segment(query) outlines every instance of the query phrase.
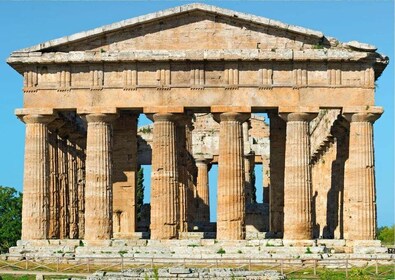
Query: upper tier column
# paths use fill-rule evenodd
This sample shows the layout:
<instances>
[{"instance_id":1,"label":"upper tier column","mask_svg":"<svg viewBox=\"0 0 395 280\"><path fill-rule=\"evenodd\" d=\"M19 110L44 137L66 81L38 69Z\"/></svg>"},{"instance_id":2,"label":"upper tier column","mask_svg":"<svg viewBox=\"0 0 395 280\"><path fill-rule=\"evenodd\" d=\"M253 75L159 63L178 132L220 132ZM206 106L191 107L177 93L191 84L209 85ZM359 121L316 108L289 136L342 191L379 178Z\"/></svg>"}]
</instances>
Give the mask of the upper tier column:
<instances>
[{"instance_id":1,"label":"upper tier column","mask_svg":"<svg viewBox=\"0 0 395 280\"><path fill-rule=\"evenodd\" d=\"M108 114L90 114L85 116L88 125L87 130L86 168L85 204L85 240L106 240L112 238L112 208L113 204L112 197L112 162L111 158L112 154L112 122L119 116Z\"/></svg>"},{"instance_id":2,"label":"upper tier column","mask_svg":"<svg viewBox=\"0 0 395 280\"><path fill-rule=\"evenodd\" d=\"M312 239L311 201L312 200L310 154L309 123L317 114L299 113L289 113L283 117L287 121L286 130L285 165L284 182L284 239L295 240L308 239Z\"/></svg>"},{"instance_id":3,"label":"upper tier column","mask_svg":"<svg viewBox=\"0 0 395 280\"><path fill-rule=\"evenodd\" d=\"M217 231L217 239L222 240L239 240L245 238L245 192L244 188L245 184L244 163L243 134L242 123L250 117L250 114L234 113L223 113L219 115L220 129L218 171L218 184Z\"/></svg>"},{"instance_id":4,"label":"upper tier column","mask_svg":"<svg viewBox=\"0 0 395 280\"><path fill-rule=\"evenodd\" d=\"M47 124L55 119L53 116L43 115L26 115L21 118L26 125L25 148L24 171L24 182L22 218L22 240L47 239L48 235L49 217L49 202L48 198L49 184L49 172L48 133L48 129Z\"/></svg>"},{"instance_id":5,"label":"upper tier column","mask_svg":"<svg viewBox=\"0 0 395 280\"><path fill-rule=\"evenodd\" d=\"M344 188L345 196L344 204L346 213L345 222L346 227L344 235L346 239L357 240L371 240L375 239L376 233L376 196L375 179L374 156L373 131L373 123L379 118L381 114L363 113L357 113L355 114L346 114L346 118L350 121L349 156L345 166L345 184Z\"/></svg>"},{"instance_id":6,"label":"upper tier column","mask_svg":"<svg viewBox=\"0 0 395 280\"><path fill-rule=\"evenodd\" d=\"M209 165L209 160L202 158L196 158L196 165L198 170L197 181L197 200L198 198L197 205L198 203L197 216L196 221L200 223L209 223L210 221L209 195L209 182L208 173L210 168Z\"/></svg>"},{"instance_id":7,"label":"upper tier column","mask_svg":"<svg viewBox=\"0 0 395 280\"><path fill-rule=\"evenodd\" d=\"M179 225L179 210L178 199L179 189L177 161L176 124L177 115L169 113L153 114L154 123L152 153L152 167L151 190L151 239L172 239L177 238Z\"/></svg>"}]
</instances>

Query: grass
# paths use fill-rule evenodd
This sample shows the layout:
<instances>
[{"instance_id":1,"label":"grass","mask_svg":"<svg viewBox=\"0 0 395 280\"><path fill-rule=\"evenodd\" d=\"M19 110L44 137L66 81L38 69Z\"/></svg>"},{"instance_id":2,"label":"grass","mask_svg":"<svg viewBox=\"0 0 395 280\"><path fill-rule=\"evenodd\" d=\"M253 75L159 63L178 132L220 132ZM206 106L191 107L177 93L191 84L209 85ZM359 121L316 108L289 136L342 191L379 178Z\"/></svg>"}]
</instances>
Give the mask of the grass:
<instances>
[{"instance_id":1,"label":"grass","mask_svg":"<svg viewBox=\"0 0 395 280\"><path fill-rule=\"evenodd\" d=\"M328 269L320 267L316 269L316 276L314 273L312 263L307 264L303 267L299 266L291 267L284 265L284 271L287 276L287 279L325 279L341 280L346 279L346 274L345 269ZM375 266L357 268L348 269L349 280L382 279L395 279L395 268L390 265L378 265L378 275L375 274ZM112 267L108 267L108 264L90 264L89 267L85 264L81 266L75 266L72 264L65 264L59 263L59 273L67 269L67 273L92 273L97 270L112 271L121 271L121 265L116 265ZM35 275L5 275L0 273L0 280L11 280L15 279L22 280L28 280L35 279ZM56 264L46 264L47 268L34 269L38 265L28 261L27 268L38 272L41 271L56 271ZM280 266L273 268L268 265L257 265L253 264L250 268L252 271L270 269L280 271ZM12 267L8 267L5 269L20 271L25 270L25 263L23 262L18 264L18 268ZM141 265L124 262L124 269L133 268L141 268ZM207 265L186 263L186 267L196 268L201 267L207 267ZM231 264L225 264L217 263L218 267L223 268L231 268ZM222 248L217 252L223 255L226 251ZM50 279L57 279L59 277L51 275ZM155 268L166 267L166 265L162 265L160 266L155 266ZM7 261L8 264L17 263L14 261ZM248 265L245 263L244 268L248 269ZM62 276L58 276L63 279L68 277Z\"/></svg>"}]
</instances>

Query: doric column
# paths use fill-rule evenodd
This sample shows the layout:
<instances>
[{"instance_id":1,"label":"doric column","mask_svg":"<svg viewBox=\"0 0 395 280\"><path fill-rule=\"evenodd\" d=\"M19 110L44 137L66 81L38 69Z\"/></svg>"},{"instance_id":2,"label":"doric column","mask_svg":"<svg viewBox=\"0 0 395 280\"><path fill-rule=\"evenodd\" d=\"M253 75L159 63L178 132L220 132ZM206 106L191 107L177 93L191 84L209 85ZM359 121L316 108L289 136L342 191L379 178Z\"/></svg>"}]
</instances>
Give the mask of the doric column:
<instances>
[{"instance_id":1,"label":"doric column","mask_svg":"<svg viewBox=\"0 0 395 280\"><path fill-rule=\"evenodd\" d=\"M49 191L49 222L48 239L59 239L59 222L60 218L59 207L59 189L58 178L58 148L57 133L53 131L49 133L48 137L49 149L49 172L50 176Z\"/></svg>"},{"instance_id":2,"label":"doric column","mask_svg":"<svg viewBox=\"0 0 395 280\"><path fill-rule=\"evenodd\" d=\"M24 173L23 205L22 218L22 240L46 239L48 237L49 221L49 201L48 197L49 179L48 129L47 124L55 119L53 116L36 115L26 115L21 118L26 125L25 148Z\"/></svg>"},{"instance_id":3,"label":"doric column","mask_svg":"<svg viewBox=\"0 0 395 280\"><path fill-rule=\"evenodd\" d=\"M177 153L177 164L178 172L179 194L178 198L179 202L179 232L188 232L188 195L189 191L188 186L188 173L187 164L188 158L186 144L186 128L187 116L183 116L183 118L179 118L176 124L176 131Z\"/></svg>"},{"instance_id":4,"label":"doric column","mask_svg":"<svg viewBox=\"0 0 395 280\"><path fill-rule=\"evenodd\" d=\"M85 240L105 240L112 238L112 178L111 153L112 145L111 141L112 127L111 122L118 116L103 114L90 114L85 116L87 123L87 137L86 160L86 177L85 200Z\"/></svg>"},{"instance_id":5,"label":"doric column","mask_svg":"<svg viewBox=\"0 0 395 280\"><path fill-rule=\"evenodd\" d=\"M151 239L173 239L178 237L177 233L179 226L179 209L178 200L179 184L178 179L176 133L176 115L169 113L153 114L154 125L153 134L152 157L151 199Z\"/></svg>"},{"instance_id":6,"label":"doric column","mask_svg":"<svg viewBox=\"0 0 395 280\"><path fill-rule=\"evenodd\" d=\"M275 233L282 233L284 230L284 176L285 154L286 126L284 120L279 117L277 113L269 113L270 121L270 163L268 166L270 174L269 209L269 224L270 232Z\"/></svg>"},{"instance_id":7,"label":"doric column","mask_svg":"<svg viewBox=\"0 0 395 280\"><path fill-rule=\"evenodd\" d=\"M312 239L311 200L312 196L311 181L309 122L317 115L305 113L289 113L283 117L287 120L286 131L285 165L284 186L284 239L295 240L308 239Z\"/></svg>"},{"instance_id":8,"label":"doric column","mask_svg":"<svg viewBox=\"0 0 395 280\"><path fill-rule=\"evenodd\" d=\"M59 239L69 239L69 208L68 209L69 201L68 166L67 145L67 139L61 138L58 134L58 154L57 152L58 160L58 175L57 180L58 178L59 198Z\"/></svg>"},{"instance_id":9,"label":"doric column","mask_svg":"<svg viewBox=\"0 0 395 280\"><path fill-rule=\"evenodd\" d=\"M194 128L191 117L192 116L188 115L185 123L186 141L186 155L187 177L187 213L188 227L190 231L193 226L196 219L197 209L198 205L197 204L197 182L196 184L197 176L197 169L195 160L193 156L192 145L192 132Z\"/></svg>"},{"instance_id":10,"label":"doric column","mask_svg":"<svg viewBox=\"0 0 395 280\"><path fill-rule=\"evenodd\" d=\"M68 175L67 173L68 181L68 196L69 227L69 235L68 235L70 239L77 239L79 236L79 231L78 226L79 228L78 213L78 194L77 175L77 171L76 148L76 144L72 143L68 138L67 143L68 169Z\"/></svg>"},{"instance_id":11,"label":"doric column","mask_svg":"<svg viewBox=\"0 0 395 280\"><path fill-rule=\"evenodd\" d=\"M113 210L114 224L113 229L115 238L130 238L136 230L137 216L136 208L137 204L136 198L137 172L137 128L138 114L126 113L121 114L119 118L113 122L113 152L112 156L113 160Z\"/></svg>"},{"instance_id":12,"label":"doric column","mask_svg":"<svg viewBox=\"0 0 395 280\"><path fill-rule=\"evenodd\" d=\"M209 169L209 160L202 158L197 158L196 163L198 171L197 180L197 195L198 205L196 221L200 223L209 223L210 221L209 193L209 180L208 175Z\"/></svg>"},{"instance_id":13,"label":"doric column","mask_svg":"<svg viewBox=\"0 0 395 280\"><path fill-rule=\"evenodd\" d=\"M253 185L252 178L252 173L255 167L255 155L253 152L246 155L244 155L244 161L245 181L245 193L246 205L248 205L256 203L256 190Z\"/></svg>"},{"instance_id":14,"label":"doric column","mask_svg":"<svg viewBox=\"0 0 395 280\"><path fill-rule=\"evenodd\" d=\"M79 227L78 228L79 232L78 235L80 239L84 239L85 231L85 156L85 149L81 148L81 146L77 145L77 173L78 195L78 223Z\"/></svg>"},{"instance_id":15,"label":"doric column","mask_svg":"<svg viewBox=\"0 0 395 280\"><path fill-rule=\"evenodd\" d=\"M344 188L345 194L345 209L346 213L345 224L345 238L353 240L370 240L375 239L376 233L376 196L375 181L374 158L373 131L373 122L379 118L381 114L363 113L358 113L354 114L346 114L346 118L350 121L349 152L349 156L345 168L345 184Z\"/></svg>"},{"instance_id":16,"label":"doric column","mask_svg":"<svg viewBox=\"0 0 395 280\"><path fill-rule=\"evenodd\" d=\"M218 173L218 184L217 231L217 239L222 240L239 240L245 238L245 195L244 188L245 184L244 163L243 134L242 123L249 118L250 114L232 113L223 113L219 115L220 127Z\"/></svg>"}]
</instances>

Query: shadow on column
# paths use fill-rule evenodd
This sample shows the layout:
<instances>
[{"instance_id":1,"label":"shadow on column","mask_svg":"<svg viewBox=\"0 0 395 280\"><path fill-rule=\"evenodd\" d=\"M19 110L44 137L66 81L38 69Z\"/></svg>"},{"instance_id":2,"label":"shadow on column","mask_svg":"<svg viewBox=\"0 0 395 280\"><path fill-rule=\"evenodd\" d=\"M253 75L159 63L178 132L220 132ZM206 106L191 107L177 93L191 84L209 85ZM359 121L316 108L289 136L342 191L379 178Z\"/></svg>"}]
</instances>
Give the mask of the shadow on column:
<instances>
[{"instance_id":1,"label":"shadow on column","mask_svg":"<svg viewBox=\"0 0 395 280\"><path fill-rule=\"evenodd\" d=\"M336 159L332 162L331 187L327 195L327 203L326 224L323 230L323 238L330 239L336 238L343 239L344 230L343 225L344 220L343 218L344 190L345 168L345 163L348 158L349 136L349 125L340 115L332 127L331 134L336 138ZM337 227L338 229L338 236L335 236Z\"/></svg>"}]
</instances>

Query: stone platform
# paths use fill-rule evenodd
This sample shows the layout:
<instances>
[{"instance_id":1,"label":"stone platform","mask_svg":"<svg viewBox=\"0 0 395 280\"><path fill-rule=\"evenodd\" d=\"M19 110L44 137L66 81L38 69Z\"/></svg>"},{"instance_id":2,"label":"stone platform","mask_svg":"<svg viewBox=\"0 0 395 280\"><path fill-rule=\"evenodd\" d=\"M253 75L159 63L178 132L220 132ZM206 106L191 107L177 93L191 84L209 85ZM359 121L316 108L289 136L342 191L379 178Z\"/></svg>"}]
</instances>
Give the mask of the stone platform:
<instances>
[{"instance_id":1,"label":"stone platform","mask_svg":"<svg viewBox=\"0 0 395 280\"><path fill-rule=\"evenodd\" d=\"M334 260L357 259L363 260L360 265L370 260L377 260L386 264L394 261L395 255L387 253L388 249L382 246L379 240L361 241L333 240L328 239L308 240L263 239L232 241L221 241L213 239L154 240L140 239L138 240L111 240L96 242L89 242L81 240L52 240L30 241L19 241L16 247L12 247L4 257L11 260L26 258L45 261L57 258L66 262L81 261L89 259L93 262L113 262L121 259L132 260L136 263L184 263L201 264L216 263L239 264L243 261L257 264L261 262L284 260L300 261L305 260Z\"/></svg>"},{"instance_id":2,"label":"stone platform","mask_svg":"<svg viewBox=\"0 0 395 280\"><path fill-rule=\"evenodd\" d=\"M184 268L180 267L178 268L165 268L156 270L152 269L135 269L125 270L121 272L97 272L88 277L87 280L126 279L198 279L243 279L266 280L278 280L287 279L284 275L276 271L266 270L268 271L250 271L243 269L203 268L198 269Z\"/></svg>"}]
</instances>

